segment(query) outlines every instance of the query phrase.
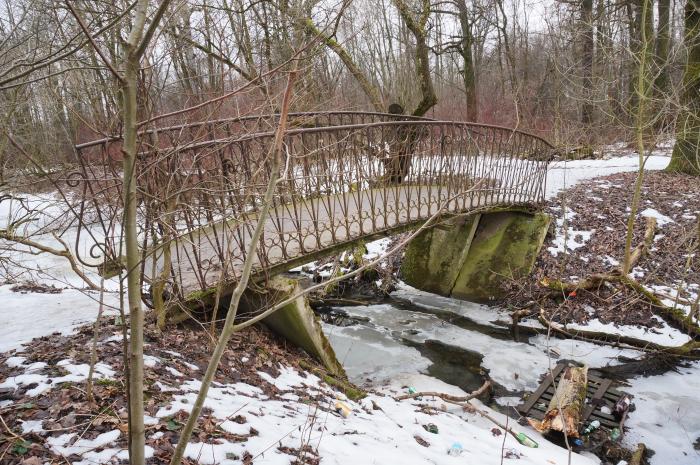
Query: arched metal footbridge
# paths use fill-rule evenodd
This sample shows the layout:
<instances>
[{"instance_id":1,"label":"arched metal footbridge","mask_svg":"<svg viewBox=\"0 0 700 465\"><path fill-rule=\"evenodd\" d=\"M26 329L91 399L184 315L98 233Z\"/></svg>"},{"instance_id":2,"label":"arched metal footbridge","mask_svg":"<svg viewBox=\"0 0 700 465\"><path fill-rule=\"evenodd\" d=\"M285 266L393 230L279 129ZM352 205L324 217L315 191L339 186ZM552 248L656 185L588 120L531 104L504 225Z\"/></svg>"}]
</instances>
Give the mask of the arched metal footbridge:
<instances>
[{"instance_id":1,"label":"arched metal footbridge","mask_svg":"<svg viewBox=\"0 0 700 465\"><path fill-rule=\"evenodd\" d=\"M517 130L487 125L364 112L291 113L284 139L280 181L255 259L254 271L261 275L277 273L362 241L416 227L437 213L454 214L506 207L537 207L544 202L547 165L552 156L552 146L542 138ZM271 173L270 155L279 115L264 115L175 125L141 131L137 171L140 239L144 255L143 272L145 283L167 278L176 297L183 298L216 285L222 278L229 283L237 281ZM85 263L106 268L119 262L121 242L119 227L122 209L121 138L113 137L76 145L80 169L67 180L79 190L81 233L93 235L96 245L78 257Z\"/></svg>"}]
</instances>

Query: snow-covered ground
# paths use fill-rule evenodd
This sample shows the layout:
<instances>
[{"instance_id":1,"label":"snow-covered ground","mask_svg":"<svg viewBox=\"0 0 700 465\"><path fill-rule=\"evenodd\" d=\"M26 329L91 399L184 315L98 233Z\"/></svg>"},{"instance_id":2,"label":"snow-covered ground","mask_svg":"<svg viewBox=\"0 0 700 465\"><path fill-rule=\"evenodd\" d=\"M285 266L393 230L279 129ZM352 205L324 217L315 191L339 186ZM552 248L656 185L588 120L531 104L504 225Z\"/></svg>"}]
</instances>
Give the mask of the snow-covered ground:
<instances>
[{"instance_id":1,"label":"snow-covered ground","mask_svg":"<svg viewBox=\"0 0 700 465\"><path fill-rule=\"evenodd\" d=\"M650 460L651 465L695 465L700 464L700 411L698 404L700 400L700 362L694 361L687 367L680 367L677 372L670 372L658 376L638 377L630 381L631 386L624 389L634 396L636 410L630 414L626 423L630 431L624 438L623 443L631 448L636 447L637 443L642 442L657 453Z\"/></svg>"},{"instance_id":2,"label":"snow-covered ground","mask_svg":"<svg viewBox=\"0 0 700 465\"><path fill-rule=\"evenodd\" d=\"M547 176L546 194L547 198L554 198L560 191L570 187L584 180L616 173L638 171L639 161L637 155L628 155L604 160L588 160L558 161L550 164ZM645 164L645 170L660 170L668 166L670 151L663 151L649 157Z\"/></svg>"},{"instance_id":3,"label":"snow-covered ground","mask_svg":"<svg viewBox=\"0 0 700 465\"><path fill-rule=\"evenodd\" d=\"M210 390L205 405L222 430L239 436L235 442L221 438L205 442L195 439L187 445L185 456L199 464L237 464L247 451L256 464L288 464L299 458L298 451L308 446L322 457L322 463L345 464L403 463L407 465L464 463L501 464L502 458L519 459L518 464L596 465L599 459L573 454L549 442L529 427L524 427L474 401L475 406L485 410L498 421L526 434L539 443L539 448L530 448L522 445L504 431L475 413L466 413L460 408L432 398L398 401L393 397L407 392L405 386L411 386L421 391L435 391L462 396L467 393L429 377L415 374L397 377L380 392L373 393L357 402L351 401L313 375L300 373L289 367L282 367L277 378L261 371L257 374L281 391L278 398L270 399L260 387L242 382L222 384L216 383ZM126 451L114 443L124 434L117 428L90 439L78 438L74 432L48 436L46 442L51 451L64 457L77 456L74 465L104 464L128 457ZM2 385L36 383L40 386L29 392L29 396L40 396L50 384L84 380L87 372L85 365L73 365L69 359L58 363L71 374L51 380L48 375L35 374L41 364L25 365L21 357L13 357L6 363L26 369L25 373L5 381ZM177 391L169 403L160 407L155 416L146 418L146 425L166 423L179 411L190 411L201 383L197 380L184 378L180 387L167 389ZM22 431L45 435L41 420L22 423ZM111 378L115 374L108 365L98 364L98 377ZM316 403L310 403L295 393L301 392L321 399ZM437 433L429 432L423 427L431 424L437 426ZM148 438L157 439L163 432L150 432ZM339 406L347 410L347 416L335 412ZM146 453L149 458L155 450L147 445Z\"/></svg>"}]
</instances>

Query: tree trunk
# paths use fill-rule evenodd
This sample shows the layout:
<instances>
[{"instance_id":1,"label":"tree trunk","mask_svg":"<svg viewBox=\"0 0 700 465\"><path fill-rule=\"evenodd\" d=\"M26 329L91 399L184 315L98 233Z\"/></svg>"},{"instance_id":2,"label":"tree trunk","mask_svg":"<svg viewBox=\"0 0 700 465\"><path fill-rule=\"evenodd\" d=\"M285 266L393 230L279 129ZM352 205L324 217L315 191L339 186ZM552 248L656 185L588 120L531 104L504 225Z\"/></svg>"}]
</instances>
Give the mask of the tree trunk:
<instances>
[{"instance_id":1,"label":"tree trunk","mask_svg":"<svg viewBox=\"0 0 700 465\"><path fill-rule=\"evenodd\" d=\"M688 50L687 60L683 78L682 98L683 106L677 125L676 135L677 139L673 151L672 158L667 170L673 172L679 172L694 175L700 175L700 0L688 0L685 7L685 43Z\"/></svg>"},{"instance_id":2,"label":"tree trunk","mask_svg":"<svg viewBox=\"0 0 700 465\"><path fill-rule=\"evenodd\" d=\"M635 90L637 104L636 108L634 129L639 163L627 224L623 263L622 268L622 275L627 276L631 268L632 241L637 213L641 199L641 193L644 176L645 152L645 134L647 127L646 107L650 92L650 83L648 67L650 55L652 51L650 28L645 27L650 24L649 19L653 5L652 0L642 0L641 24L645 26L641 31L641 41L638 56L638 71Z\"/></svg>"},{"instance_id":3,"label":"tree trunk","mask_svg":"<svg viewBox=\"0 0 700 465\"><path fill-rule=\"evenodd\" d=\"M528 419L529 423L537 430L542 433L546 433L552 430L563 432L570 437L579 437L578 429L587 391L587 372L588 368L585 366L580 368L576 367L567 367L557 384L555 393L551 400L548 408L542 421Z\"/></svg>"},{"instance_id":4,"label":"tree trunk","mask_svg":"<svg viewBox=\"0 0 700 465\"><path fill-rule=\"evenodd\" d=\"M429 0L422 0L419 17L414 19L413 14L403 0L393 0L401 17L412 34L416 42L415 57L415 61L416 71L420 80L419 84L421 91L422 98L416 108L412 113L413 116L423 116L437 103L437 99L434 88L431 76L429 55L430 51L427 41L428 40L426 27L430 12L431 5Z\"/></svg>"},{"instance_id":5,"label":"tree trunk","mask_svg":"<svg viewBox=\"0 0 700 465\"><path fill-rule=\"evenodd\" d=\"M582 38L581 45L581 69L583 90L581 112L581 122L585 125L589 125L593 120L593 106L592 102L593 94L593 64L594 44L593 7L593 0L582 0L581 9L580 25Z\"/></svg>"},{"instance_id":6,"label":"tree trunk","mask_svg":"<svg viewBox=\"0 0 700 465\"><path fill-rule=\"evenodd\" d=\"M668 63L671 40L670 17L670 0L658 0L658 26L656 42L655 61L657 69L657 73L654 84L655 92L655 97L659 99L664 99L669 89L669 78Z\"/></svg>"},{"instance_id":7,"label":"tree trunk","mask_svg":"<svg viewBox=\"0 0 700 465\"><path fill-rule=\"evenodd\" d=\"M385 108L381 95L376 86L371 83L361 68L358 66L350 55L341 44L331 37L320 31L310 18L305 19L307 20L302 20L308 33L321 39L327 47L329 47L340 59L348 70L357 81L372 105L377 112L383 112Z\"/></svg>"},{"instance_id":8,"label":"tree trunk","mask_svg":"<svg viewBox=\"0 0 700 465\"><path fill-rule=\"evenodd\" d=\"M456 5L458 9L462 36L461 38L460 53L463 59L463 69L462 73L466 97L467 113L467 121L478 121L478 106L476 82L476 74L472 48L474 42L469 19L469 12L466 4L466 0L456 0Z\"/></svg>"},{"instance_id":9,"label":"tree trunk","mask_svg":"<svg viewBox=\"0 0 700 465\"><path fill-rule=\"evenodd\" d=\"M127 290L130 324L129 365L130 433L130 464L141 465L145 463L144 450L145 446L143 380L143 343L144 315L141 303L141 269L140 264L141 256L138 241L137 225L136 180L135 170L137 150L137 102L139 57L133 55L133 49L128 47L122 91L123 95L123 122L124 126L123 159L124 232L127 264Z\"/></svg>"}]
</instances>

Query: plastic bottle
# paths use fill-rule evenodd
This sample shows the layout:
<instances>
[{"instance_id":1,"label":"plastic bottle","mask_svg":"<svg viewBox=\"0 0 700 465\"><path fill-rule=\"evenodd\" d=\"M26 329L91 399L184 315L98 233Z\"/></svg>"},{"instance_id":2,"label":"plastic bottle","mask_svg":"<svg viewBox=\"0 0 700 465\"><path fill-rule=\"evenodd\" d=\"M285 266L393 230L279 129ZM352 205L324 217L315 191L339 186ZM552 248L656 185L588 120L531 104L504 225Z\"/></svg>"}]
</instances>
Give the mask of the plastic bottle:
<instances>
[{"instance_id":1,"label":"plastic bottle","mask_svg":"<svg viewBox=\"0 0 700 465\"><path fill-rule=\"evenodd\" d=\"M601 424L598 420L594 420L582 431L583 435L587 435L591 433L599 428Z\"/></svg>"},{"instance_id":2,"label":"plastic bottle","mask_svg":"<svg viewBox=\"0 0 700 465\"><path fill-rule=\"evenodd\" d=\"M620 438L621 434L621 430L618 428L613 428L610 432L610 440L614 442L615 442Z\"/></svg>"}]
</instances>

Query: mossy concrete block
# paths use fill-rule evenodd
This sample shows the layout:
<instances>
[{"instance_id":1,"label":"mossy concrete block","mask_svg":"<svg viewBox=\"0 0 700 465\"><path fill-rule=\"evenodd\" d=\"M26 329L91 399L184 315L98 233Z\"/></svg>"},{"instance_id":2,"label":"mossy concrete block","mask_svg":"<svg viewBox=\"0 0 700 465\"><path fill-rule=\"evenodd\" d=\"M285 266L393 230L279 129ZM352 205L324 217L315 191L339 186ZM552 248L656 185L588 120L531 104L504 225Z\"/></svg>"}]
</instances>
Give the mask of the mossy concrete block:
<instances>
[{"instance_id":1,"label":"mossy concrete block","mask_svg":"<svg viewBox=\"0 0 700 465\"><path fill-rule=\"evenodd\" d=\"M419 289L442 295L450 295L460 271L461 265L465 260L473 237L478 225L480 214L464 217L457 217L422 232L410 242L406 249L401 268L402 279L408 284Z\"/></svg>"},{"instance_id":2,"label":"mossy concrete block","mask_svg":"<svg viewBox=\"0 0 700 465\"><path fill-rule=\"evenodd\" d=\"M345 377L345 373L324 333L318 318L309 305L306 296L300 296L287 305L262 320L266 326L293 344L304 349L308 353L318 359L331 374L338 376ZM279 302L301 292L302 290L297 280L282 276L276 276L270 279L264 292L248 290L245 296L244 311L256 313L276 302Z\"/></svg>"},{"instance_id":3,"label":"mossy concrete block","mask_svg":"<svg viewBox=\"0 0 700 465\"><path fill-rule=\"evenodd\" d=\"M496 212L482 215L468 252L467 258L462 265L451 292L453 297L474 301L486 301L499 298L502 293L501 284L505 281L529 274L532 268L544 241L550 222L550 217L543 213L530 214L519 212Z\"/></svg>"},{"instance_id":4,"label":"mossy concrete block","mask_svg":"<svg viewBox=\"0 0 700 465\"><path fill-rule=\"evenodd\" d=\"M550 221L550 217L542 213L535 214L513 211L480 214L456 218L421 233L407 247L401 268L402 278L408 284L416 288L441 295L479 302L492 300L501 297L501 284L506 280L528 274L531 270L546 235Z\"/></svg>"}]
</instances>

